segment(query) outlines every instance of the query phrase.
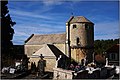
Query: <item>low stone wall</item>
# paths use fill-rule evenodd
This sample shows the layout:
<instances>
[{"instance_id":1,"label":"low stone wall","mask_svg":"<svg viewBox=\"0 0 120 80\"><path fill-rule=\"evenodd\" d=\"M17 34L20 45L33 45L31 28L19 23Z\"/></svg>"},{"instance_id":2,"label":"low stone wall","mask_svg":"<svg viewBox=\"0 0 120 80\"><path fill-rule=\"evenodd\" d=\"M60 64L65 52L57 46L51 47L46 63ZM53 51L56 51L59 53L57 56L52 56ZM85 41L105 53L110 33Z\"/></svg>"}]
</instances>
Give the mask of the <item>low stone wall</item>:
<instances>
[{"instance_id":1,"label":"low stone wall","mask_svg":"<svg viewBox=\"0 0 120 80\"><path fill-rule=\"evenodd\" d=\"M115 73L115 68L111 68L105 67L103 68L97 68L93 70L81 70L77 72L71 70L67 70L59 68L53 68L54 72L53 80L54 79L105 79L109 78L109 77L114 75ZM89 72L93 71L92 72L92 73Z\"/></svg>"},{"instance_id":2,"label":"low stone wall","mask_svg":"<svg viewBox=\"0 0 120 80\"><path fill-rule=\"evenodd\" d=\"M91 74L88 73L88 70L81 70L77 72L71 70L67 70L59 68L53 68L54 72L53 80L54 79L92 79L93 78L98 79L100 74L98 73L100 73L99 70L92 71L94 72Z\"/></svg>"},{"instance_id":3,"label":"low stone wall","mask_svg":"<svg viewBox=\"0 0 120 80\"><path fill-rule=\"evenodd\" d=\"M88 71L86 70L78 72L77 72L75 76L74 75L73 79L88 79L89 75L88 77Z\"/></svg>"},{"instance_id":4,"label":"low stone wall","mask_svg":"<svg viewBox=\"0 0 120 80\"><path fill-rule=\"evenodd\" d=\"M60 68L53 68L54 72L53 80L54 79L73 79L73 75L74 71L62 69Z\"/></svg>"}]
</instances>

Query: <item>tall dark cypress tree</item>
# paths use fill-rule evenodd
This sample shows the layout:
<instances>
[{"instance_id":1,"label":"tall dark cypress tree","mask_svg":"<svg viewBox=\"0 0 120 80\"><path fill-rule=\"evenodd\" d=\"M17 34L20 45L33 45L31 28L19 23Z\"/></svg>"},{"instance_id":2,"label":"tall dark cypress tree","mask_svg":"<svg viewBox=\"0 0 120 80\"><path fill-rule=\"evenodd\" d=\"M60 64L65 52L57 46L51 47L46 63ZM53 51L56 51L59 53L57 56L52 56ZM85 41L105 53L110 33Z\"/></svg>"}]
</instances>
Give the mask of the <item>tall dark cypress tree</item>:
<instances>
[{"instance_id":1,"label":"tall dark cypress tree","mask_svg":"<svg viewBox=\"0 0 120 80\"><path fill-rule=\"evenodd\" d=\"M1 1L1 55L2 59L1 57L2 61L1 59L2 63L1 61L1 67L6 66L10 64L8 61L10 61L7 59L11 58L11 48L13 45L12 40L14 32L14 29L12 28L16 23L12 21L12 20L9 13L8 6L7 8L8 1Z\"/></svg>"}]
</instances>

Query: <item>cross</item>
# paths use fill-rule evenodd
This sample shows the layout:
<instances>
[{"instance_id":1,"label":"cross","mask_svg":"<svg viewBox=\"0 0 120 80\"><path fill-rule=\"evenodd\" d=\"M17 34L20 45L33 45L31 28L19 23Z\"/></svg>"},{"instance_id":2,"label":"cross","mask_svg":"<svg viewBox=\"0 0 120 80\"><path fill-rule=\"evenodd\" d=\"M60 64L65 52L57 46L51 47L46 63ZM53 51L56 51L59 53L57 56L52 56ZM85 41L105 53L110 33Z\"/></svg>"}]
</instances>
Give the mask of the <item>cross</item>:
<instances>
[{"instance_id":1,"label":"cross","mask_svg":"<svg viewBox=\"0 0 120 80\"><path fill-rule=\"evenodd\" d=\"M44 58L44 57L41 53L39 57L42 59Z\"/></svg>"}]
</instances>

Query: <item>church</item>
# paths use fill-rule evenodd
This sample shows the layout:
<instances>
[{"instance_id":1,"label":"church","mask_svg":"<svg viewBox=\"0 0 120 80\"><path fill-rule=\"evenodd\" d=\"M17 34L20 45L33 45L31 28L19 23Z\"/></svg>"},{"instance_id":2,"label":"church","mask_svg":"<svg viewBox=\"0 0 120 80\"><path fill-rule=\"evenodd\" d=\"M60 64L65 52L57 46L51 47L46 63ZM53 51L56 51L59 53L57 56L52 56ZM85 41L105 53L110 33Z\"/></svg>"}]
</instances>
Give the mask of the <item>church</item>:
<instances>
[{"instance_id":1,"label":"church","mask_svg":"<svg viewBox=\"0 0 120 80\"><path fill-rule=\"evenodd\" d=\"M66 32L59 34L51 34L39 35L33 34L26 40L24 45L25 53L30 59L29 60L31 64L31 62L35 62L37 66L37 62L39 61L39 57L41 53L46 61L46 65L45 70L48 71L53 71L54 66L55 68L56 61L59 57L60 55L64 56L63 62L65 62L65 58L66 60L68 58L75 61L76 62L80 64L82 60L82 59L86 59L87 63L88 63L92 62L93 58L92 53L93 55L94 47L94 23L93 23L85 17L83 16L71 16L69 20L66 23ZM29 65L30 68L30 63Z\"/></svg>"}]
</instances>

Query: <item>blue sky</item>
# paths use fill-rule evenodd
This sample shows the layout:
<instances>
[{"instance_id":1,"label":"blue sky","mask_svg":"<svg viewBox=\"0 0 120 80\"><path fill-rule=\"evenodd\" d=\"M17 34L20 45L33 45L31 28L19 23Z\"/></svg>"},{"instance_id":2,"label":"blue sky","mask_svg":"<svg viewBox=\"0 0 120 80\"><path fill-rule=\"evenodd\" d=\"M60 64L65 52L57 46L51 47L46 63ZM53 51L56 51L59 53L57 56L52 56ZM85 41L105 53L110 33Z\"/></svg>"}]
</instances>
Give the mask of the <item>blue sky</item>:
<instances>
[{"instance_id":1,"label":"blue sky","mask_svg":"<svg viewBox=\"0 0 120 80\"><path fill-rule=\"evenodd\" d=\"M13 40L14 45L15 44L24 44L24 41L32 34L48 34L57 33L61 33L65 32L66 27L65 26L66 21L68 20L71 15L72 12L74 16L84 16L94 23L94 39L115 39L119 37L119 29L118 25L119 17L119 10L118 12L119 3L116 1L91 1L73 0L48 0L44 0L28 1L30 0L24 1L15 1L11 0L8 4L9 12L11 16L12 20L16 22L16 25L12 28L14 28L15 32Z\"/></svg>"}]
</instances>

